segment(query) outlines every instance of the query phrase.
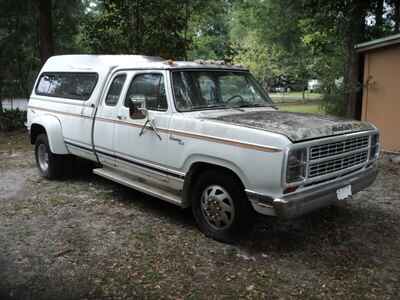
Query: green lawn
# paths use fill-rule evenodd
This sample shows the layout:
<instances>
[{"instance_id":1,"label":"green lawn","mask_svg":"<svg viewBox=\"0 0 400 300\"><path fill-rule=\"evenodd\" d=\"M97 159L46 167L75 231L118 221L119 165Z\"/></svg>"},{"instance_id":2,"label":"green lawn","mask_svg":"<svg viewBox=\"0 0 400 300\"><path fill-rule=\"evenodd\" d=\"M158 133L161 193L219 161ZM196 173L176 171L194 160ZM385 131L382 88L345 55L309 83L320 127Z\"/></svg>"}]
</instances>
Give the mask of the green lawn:
<instances>
[{"instance_id":1,"label":"green lawn","mask_svg":"<svg viewBox=\"0 0 400 300\"><path fill-rule=\"evenodd\" d=\"M319 103L315 104L285 104L277 105L279 109L279 110L283 111L296 112L309 113L324 114L324 112L321 108Z\"/></svg>"},{"instance_id":2,"label":"green lawn","mask_svg":"<svg viewBox=\"0 0 400 300\"><path fill-rule=\"evenodd\" d=\"M269 95L273 100L275 102L292 102L303 101L303 97L302 92L290 92L288 93L269 93ZM311 93L307 92L306 91L305 96L306 101L316 101L321 100L322 96L321 94L317 93Z\"/></svg>"}]
</instances>

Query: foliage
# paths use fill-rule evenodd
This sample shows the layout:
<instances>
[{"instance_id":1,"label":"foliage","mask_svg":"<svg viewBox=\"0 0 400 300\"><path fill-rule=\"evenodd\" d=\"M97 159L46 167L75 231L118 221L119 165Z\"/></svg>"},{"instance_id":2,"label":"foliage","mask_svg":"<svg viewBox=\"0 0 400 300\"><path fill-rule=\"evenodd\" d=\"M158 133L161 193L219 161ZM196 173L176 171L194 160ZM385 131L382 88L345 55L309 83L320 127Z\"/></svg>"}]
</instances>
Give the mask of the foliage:
<instances>
[{"instance_id":1,"label":"foliage","mask_svg":"<svg viewBox=\"0 0 400 300\"><path fill-rule=\"evenodd\" d=\"M187 19L188 2L167 0L162 1L158 1L136 0L138 1L106 1L102 2L98 9L88 14L84 20L82 41L86 47L90 49L92 53L109 53L114 54L119 53L140 54L162 56L168 58L184 58L189 41L185 38L184 33L187 26Z\"/></svg>"},{"instance_id":2,"label":"foliage","mask_svg":"<svg viewBox=\"0 0 400 300\"><path fill-rule=\"evenodd\" d=\"M32 15L33 5L32 1L16 0L14 1L0 0L0 5L2 8L0 11L0 63L1 67L0 72L0 97L9 94L12 87L13 96L24 96L28 95L30 90L34 71L39 67L39 63L38 52L36 48L37 40L36 30L32 30L36 21L34 13Z\"/></svg>"},{"instance_id":3,"label":"foliage","mask_svg":"<svg viewBox=\"0 0 400 300\"><path fill-rule=\"evenodd\" d=\"M3 110L0 114L0 132L12 131L13 130L19 129L24 127L24 123L26 120L26 112L17 109L15 110Z\"/></svg>"},{"instance_id":4,"label":"foliage","mask_svg":"<svg viewBox=\"0 0 400 300\"><path fill-rule=\"evenodd\" d=\"M39 55L38 42L38 29L37 25L38 21L37 6L35 0L0 0L0 80L0 99L4 97L21 97L28 98L37 73L41 66ZM77 19L80 18L82 9L80 0L59 0L53 2L53 12L55 17L53 22L55 37L55 45L57 54L79 52L80 47L76 42L75 36L78 31Z\"/></svg>"},{"instance_id":5,"label":"foliage","mask_svg":"<svg viewBox=\"0 0 400 300\"><path fill-rule=\"evenodd\" d=\"M322 82L327 110L340 114L354 115L355 95L359 90L358 56L353 46L357 43L384 36L400 31L400 0L350 0L342 1L320 0L167 0L160 1L154 0L52 0L51 13L55 54L74 53L144 54L176 59L221 59L247 65L266 88L285 82L295 83L304 89L309 79L318 79ZM39 55L38 0L0 0L0 98L6 96L25 97L29 95L34 79L41 66ZM339 89L334 82L343 78L343 84Z\"/></svg>"},{"instance_id":6,"label":"foliage","mask_svg":"<svg viewBox=\"0 0 400 300\"><path fill-rule=\"evenodd\" d=\"M302 39L302 29L298 21L297 12L294 5L289 4L276 0L263 1L257 0L252 2L246 1L237 1L233 8L231 22L231 37L234 41L238 53L235 57L235 62L243 64L249 67L255 74L257 78L267 86L271 86L283 82L291 82L305 87L307 81L312 75L312 67L314 58L310 54Z\"/></svg>"},{"instance_id":7,"label":"foliage","mask_svg":"<svg viewBox=\"0 0 400 300\"><path fill-rule=\"evenodd\" d=\"M345 115L344 91L343 90L338 88L330 92L329 93L325 92L322 99L323 100L321 104L322 110L328 114L334 115L341 116Z\"/></svg>"},{"instance_id":8,"label":"foliage","mask_svg":"<svg viewBox=\"0 0 400 300\"><path fill-rule=\"evenodd\" d=\"M231 23L231 37L239 49L235 61L245 64L256 74L259 80L266 81L270 85L278 79L284 78L305 84L308 79L316 78L322 82L326 109L330 112L355 116L356 96L360 89L358 59L359 57L354 48L356 44L370 39L384 36L398 31L400 22L400 1L367 0L332 1L326 0L303 0L299 1L281 0L256 0L252 1L238 0L232 12ZM343 84L340 88L336 86L335 81L343 79Z\"/></svg>"},{"instance_id":9,"label":"foliage","mask_svg":"<svg viewBox=\"0 0 400 300\"><path fill-rule=\"evenodd\" d=\"M79 0L58 0L53 2L53 20L54 34L55 50L56 54L66 54L81 53L84 49L79 38L81 30L80 21L85 19L85 13L84 15L85 6L83 1Z\"/></svg>"},{"instance_id":10,"label":"foliage","mask_svg":"<svg viewBox=\"0 0 400 300\"><path fill-rule=\"evenodd\" d=\"M192 60L199 59L210 59L231 61L234 53L229 36L229 22L231 7L232 5L230 1L224 0L216 0L212 1L208 0L201 1L201 6L195 5L190 13L190 18L187 30L187 38L189 39L190 45L188 49L188 58Z\"/></svg>"}]
</instances>

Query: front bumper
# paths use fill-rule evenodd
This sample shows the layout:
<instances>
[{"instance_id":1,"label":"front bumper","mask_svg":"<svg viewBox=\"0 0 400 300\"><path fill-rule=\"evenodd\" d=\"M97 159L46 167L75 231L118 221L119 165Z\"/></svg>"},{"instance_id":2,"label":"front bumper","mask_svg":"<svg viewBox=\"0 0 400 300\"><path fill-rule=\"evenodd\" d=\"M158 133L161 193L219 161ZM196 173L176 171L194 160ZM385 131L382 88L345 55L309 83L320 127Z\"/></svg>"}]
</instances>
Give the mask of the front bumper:
<instances>
[{"instance_id":1,"label":"front bumper","mask_svg":"<svg viewBox=\"0 0 400 300\"><path fill-rule=\"evenodd\" d=\"M373 166L356 174L349 175L333 182L327 182L326 184L317 186L297 193L285 195L279 198L275 199L265 196L257 195L251 192L247 192L248 197L256 211L257 211L263 214L272 215L288 219L298 217L313 211L333 204L338 201L336 191L341 188L351 184L353 195L358 192L366 188L372 184L376 178L378 173L378 169L376 164Z\"/></svg>"}]
</instances>

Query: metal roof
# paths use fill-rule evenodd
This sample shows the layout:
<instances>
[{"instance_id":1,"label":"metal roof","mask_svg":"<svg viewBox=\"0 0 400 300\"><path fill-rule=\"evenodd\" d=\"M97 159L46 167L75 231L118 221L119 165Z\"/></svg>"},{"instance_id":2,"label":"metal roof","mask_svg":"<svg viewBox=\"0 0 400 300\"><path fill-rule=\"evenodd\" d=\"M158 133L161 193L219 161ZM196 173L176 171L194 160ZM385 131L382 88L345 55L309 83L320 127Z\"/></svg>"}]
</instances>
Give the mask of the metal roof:
<instances>
[{"instance_id":1,"label":"metal roof","mask_svg":"<svg viewBox=\"0 0 400 300\"><path fill-rule=\"evenodd\" d=\"M355 47L358 52L363 52L375 49L389 46L400 43L400 34L395 34L397 35L393 35L386 37L370 41L358 44Z\"/></svg>"}]
</instances>

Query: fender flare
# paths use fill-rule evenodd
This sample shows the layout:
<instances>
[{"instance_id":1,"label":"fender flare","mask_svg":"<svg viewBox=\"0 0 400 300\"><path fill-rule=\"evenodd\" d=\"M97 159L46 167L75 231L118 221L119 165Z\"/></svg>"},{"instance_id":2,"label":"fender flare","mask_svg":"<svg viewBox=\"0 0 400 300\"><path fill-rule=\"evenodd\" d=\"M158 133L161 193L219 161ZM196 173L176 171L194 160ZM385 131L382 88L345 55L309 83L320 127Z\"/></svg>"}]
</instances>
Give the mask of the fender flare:
<instances>
[{"instance_id":1,"label":"fender flare","mask_svg":"<svg viewBox=\"0 0 400 300\"><path fill-rule=\"evenodd\" d=\"M50 115L42 115L37 117L32 121L31 126L31 130L34 125L38 125L42 126L45 130L47 135L51 152L57 154L70 154L65 144L63 137L62 127L59 119L54 116Z\"/></svg>"},{"instance_id":2,"label":"fender flare","mask_svg":"<svg viewBox=\"0 0 400 300\"><path fill-rule=\"evenodd\" d=\"M227 160L216 158L211 156L200 154L193 154L187 158L184 164L184 169L186 174L183 187L183 207L188 207L191 205L190 200L190 187L192 184L192 174L193 166L197 163L203 163L217 167L220 167L232 172L240 180L244 187L246 187L248 183L248 179L244 173L233 163Z\"/></svg>"},{"instance_id":3,"label":"fender flare","mask_svg":"<svg viewBox=\"0 0 400 300\"><path fill-rule=\"evenodd\" d=\"M188 173L194 164L199 163L205 163L230 170L232 172L241 180L245 187L248 183L248 179L247 177L240 169L236 164L228 160L223 159L214 157L212 156L201 154L193 154L188 157L184 163L184 167L185 173Z\"/></svg>"}]
</instances>

